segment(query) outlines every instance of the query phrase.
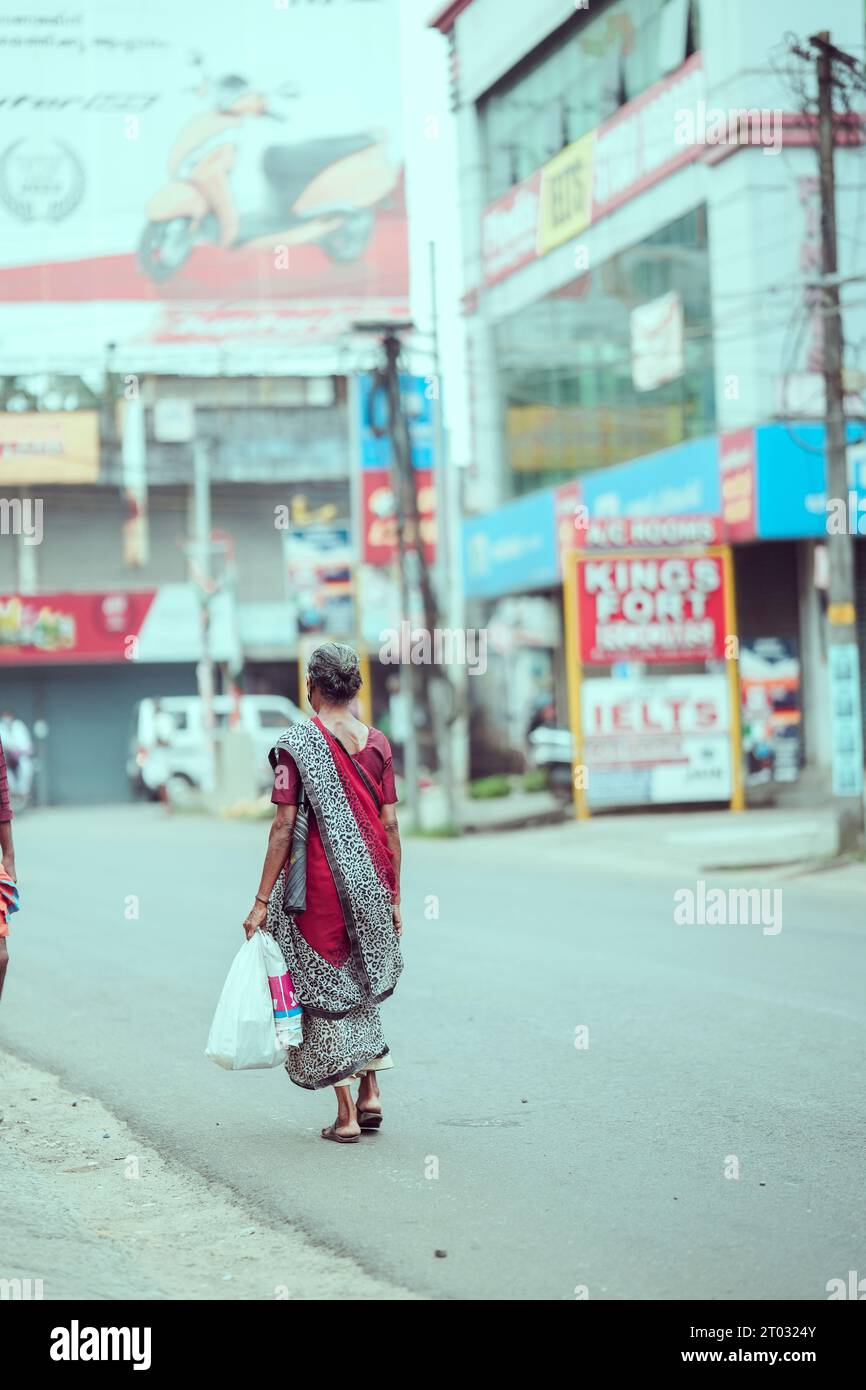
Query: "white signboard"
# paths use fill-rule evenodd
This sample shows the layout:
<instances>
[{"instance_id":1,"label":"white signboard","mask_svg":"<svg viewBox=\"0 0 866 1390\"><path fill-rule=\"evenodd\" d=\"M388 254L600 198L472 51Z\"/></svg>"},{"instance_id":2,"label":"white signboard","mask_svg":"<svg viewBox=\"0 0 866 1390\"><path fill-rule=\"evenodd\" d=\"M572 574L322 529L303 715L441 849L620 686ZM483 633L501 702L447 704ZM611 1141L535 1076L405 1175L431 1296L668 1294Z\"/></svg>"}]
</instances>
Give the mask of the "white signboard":
<instances>
[{"instance_id":1,"label":"white signboard","mask_svg":"<svg viewBox=\"0 0 866 1390\"><path fill-rule=\"evenodd\" d=\"M673 291L631 310L631 325L632 378L635 389L641 392L652 390L683 375L684 367L683 316L682 300L678 292Z\"/></svg>"},{"instance_id":2,"label":"white signboard","mask_svg":"<svg viewBox=\"0 0 866 1390\"><path fill-rule=\"evenodd\" d=\"M652 676L624 679L586 679L581 686L583 756L586 769L588 801L591 807L731 800L732 791L729 689L724 673L682 676Z\"/></svg>"},{"instance_id":3,"label":"white signboard","mask_svg":"<svg viewBox=\"0 0 866 1390\"><path fill-rule=\"evenodd\" d=\"M834 796L861 796L863 789L863 756L858 647L854 643L829 646L829 664L831 703L832 771L832 788Z\"/></svg>"}]
</instances>

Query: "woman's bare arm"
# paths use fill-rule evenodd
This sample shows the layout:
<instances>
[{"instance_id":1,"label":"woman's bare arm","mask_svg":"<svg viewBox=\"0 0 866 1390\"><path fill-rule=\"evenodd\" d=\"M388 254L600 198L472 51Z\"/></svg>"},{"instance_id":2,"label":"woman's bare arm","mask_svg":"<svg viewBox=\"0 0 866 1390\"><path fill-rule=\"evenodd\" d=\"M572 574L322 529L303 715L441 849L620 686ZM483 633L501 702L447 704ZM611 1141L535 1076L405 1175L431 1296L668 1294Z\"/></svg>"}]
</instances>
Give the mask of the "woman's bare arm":
<instances>
[{"instance_id":1,"label":"woman's bare arm","mask_svg":"<svg viewBox=\"0 0 866 1390\"><path fill-rule=\"evenodd\" d=\"M267 901L289 855L298 806L279 804L269 830L268 843L261 877L254 904L243 925L248 939L264 924L267 916Z\"/></svg>"},{"instance_id":2,"label":"woman's bare arm","mask_svg":"<svg viewBox=\"0 0 866 1390\"><path fill-rule=\"evenodd\" d=\"M11 821L1 821L0 826L0 860L12 878L16 879L16 872L14 850L11 825Z\"/></svg>"},{"instance_id":3,"label":"woman's bare arm","mask_svg":"<svg viewBox=\"0 0 866 1390\"><path fill-rule=\"evenodd\" d=\"M400 906L401 843L397 818L397 809L395 803L384 804L381 810L380 817L386 832L388 845L392 852L395 873L396 887L396 894L393 909L393 916L394 928L399 936L402 932L402 920Z\"/></svg>"}]
</instances>

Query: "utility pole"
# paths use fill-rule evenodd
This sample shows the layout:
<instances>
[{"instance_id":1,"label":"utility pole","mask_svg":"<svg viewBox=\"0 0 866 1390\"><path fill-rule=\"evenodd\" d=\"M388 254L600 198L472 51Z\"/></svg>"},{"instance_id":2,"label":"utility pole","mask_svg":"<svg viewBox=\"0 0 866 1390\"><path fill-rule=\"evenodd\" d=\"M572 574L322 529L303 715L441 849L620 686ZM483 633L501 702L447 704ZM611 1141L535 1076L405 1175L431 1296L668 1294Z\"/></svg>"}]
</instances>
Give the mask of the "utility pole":
<instances>
[{"instance_id":1,"label":"utility pole","mask_svg":"<svg viewBox=\"0 0 866 1390\"><path fill-rule=\"evenodd\" d=\"M392 491L394 497L401 621L410 621L411 595L407 568L406 522L407 518L407 491L411 489L413 497L411 448L403 414L398 371L399 339L390 332L383 338L384 368L388 409L388 430L391 443ZM411 661L400 664L400 690L403 706L405 738L403 744L404 777L406 781L411 822L416 830L419 826L419 792L415 673Z\"/></svg>"},{"instance_id":2,"label":"utility pole","mask_svg":"<svg viewBox=\"0 0 866 1390\"><path fill-rule=\"evenodd\" d=\"M863 836L863 789L862 740L860 736L859 659L856 622L853 537L848 530L828 527L827 543L829 574L828 635L833 761L833 798L839 821L839 848L845 852L858 844ZM825 389L825 434L827 498L849 500L843 374L843 340L837 258L835 173L834 64L840 60L850 67L852 59L831 44L829 31L822 31L809 39L815 51L818 100L818 149L820 181L823 319L823 370ZM858 728L853 729L850 705Z\"/></svg>"},{"instance_id":3,"label":"utility pole","mask_svg":"<svg viewBox=\"0 0 866 1390\"><path fill-rule=\"evenodd\" d=\"M440 365L436 243L432 239L429 243L429 254L434 382L433 407L435 414L436 546L436 556L439 584L440 608L452 633L464 624L454 621L454 534L459 524L458 508L452 505L453 474L449 464L442 398ZM439 705L437 713L444 735L441 747L441 765L449 826L456 828L462 821L457 795L458 763L456 740L458 729L463 733L463 725L457 721L457 708L465 703L465 671L458 667L453 676L442 668L439 673L441 678L434 686L433 697Z\"/></svg>"},{"instance_id":4,"label":"utility pole","mask_svg":"<svg viewBox=\"0 0 866 1390\"><path fill-rule=\"evenodd\" d=\"M198 690L201 699L205 741L209 756L211 785L208 790L212 792L216 790L216 742L213 701L214 693L214 664L211 650L210 631L210 610L213 587L211 560L211 518L209 441L197 434L193 446L193 517L192 572L201 590L201 654L197 669Z\"/></svg>"},{"instance_id":5,"label":"utility pole","mask_svg":"<svg viewBox=\"0 0 866 1390\"><path fill-rule=\"evenodd\" d=\"M409 620L408 553L406 531L407 519L411 525L413 541L412 557L424 614L424 623L432 650L439 623L439 607L426 555L411 454L411 441L400 390L399 369L400 342L396 334L388 332L382 340L385 359L384 376L389 408L389 429L392 447L398 559L401 578L401 603L404 619ZM450 722L453 693L447 674L434 663L429 669L430 678L419 685L412 661L403 664L407 686L412 692L412 704L421 711L423 728L429 739L431 771L438 770L442 779L449 816L454 824L456 812L451 769ZM416 735L422 731L416 727Z\"/></svg>"}]
</instances>

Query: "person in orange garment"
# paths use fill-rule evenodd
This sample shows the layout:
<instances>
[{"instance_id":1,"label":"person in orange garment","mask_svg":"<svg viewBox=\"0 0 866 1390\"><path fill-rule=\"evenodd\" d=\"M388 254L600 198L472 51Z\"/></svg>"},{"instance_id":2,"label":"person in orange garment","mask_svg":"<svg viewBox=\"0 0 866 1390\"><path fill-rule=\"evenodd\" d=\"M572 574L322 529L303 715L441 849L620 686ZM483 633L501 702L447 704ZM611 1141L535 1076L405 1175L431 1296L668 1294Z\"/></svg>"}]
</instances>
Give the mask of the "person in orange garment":
<instances>
[{"instance_id":1,"label":"person in orange garment","mask_svg":"<svg viewBox=\"0 0 866 1390\"><path fill-rule=\"evenodd\" d=\"M16 872L12 828L12 813L9 795L6 761L0 744L0 869L3 877L9 877L15 882ZM0 911L0 995L1 997L8 963L8 952L5 939L8 933L8 927L5 913Z\"/></svg>"}]
</instances>

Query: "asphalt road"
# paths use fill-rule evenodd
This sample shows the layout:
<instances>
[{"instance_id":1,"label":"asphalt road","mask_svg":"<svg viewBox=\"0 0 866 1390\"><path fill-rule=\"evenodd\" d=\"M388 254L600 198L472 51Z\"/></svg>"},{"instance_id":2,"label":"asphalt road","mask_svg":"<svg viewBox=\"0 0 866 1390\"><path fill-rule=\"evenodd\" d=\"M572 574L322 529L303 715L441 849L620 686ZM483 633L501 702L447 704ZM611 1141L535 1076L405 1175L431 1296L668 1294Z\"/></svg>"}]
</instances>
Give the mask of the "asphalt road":
<instances>
[{"instance_id":1,"label":"asphalt road","mask_svg":"<svg viewBox=\"0 0 866 1390\"><path fill-rule=\"evenodd\" d=\"M282 1071L227 1074L202 1055L210 1018L257 882L267 826L161 815L156 807L30 813L15 824L24 911L14 919L9 980L0 1015L0 1043L100 1099L170 1160L238 1191L271 1219L283 1219L385 1280L433 1297L503 1299L638 1298L824 1299L827 1280L866 1269L862 1164L866 920L863 897L819 877L784 883L782 932L764 935L760 926L676 925L672 894L689 881L674 867L630 863L627 818L600 858L574 827L445 841L408 841L404 853L405 974L383 1017L397 1067L383 1078L384 1128L355 1147L324 1144L317 1135L333 1114L331 1093L307 1094L291 1086ZM750 871L741 886L769 884Z\"/></svg>"}]
</instances>

